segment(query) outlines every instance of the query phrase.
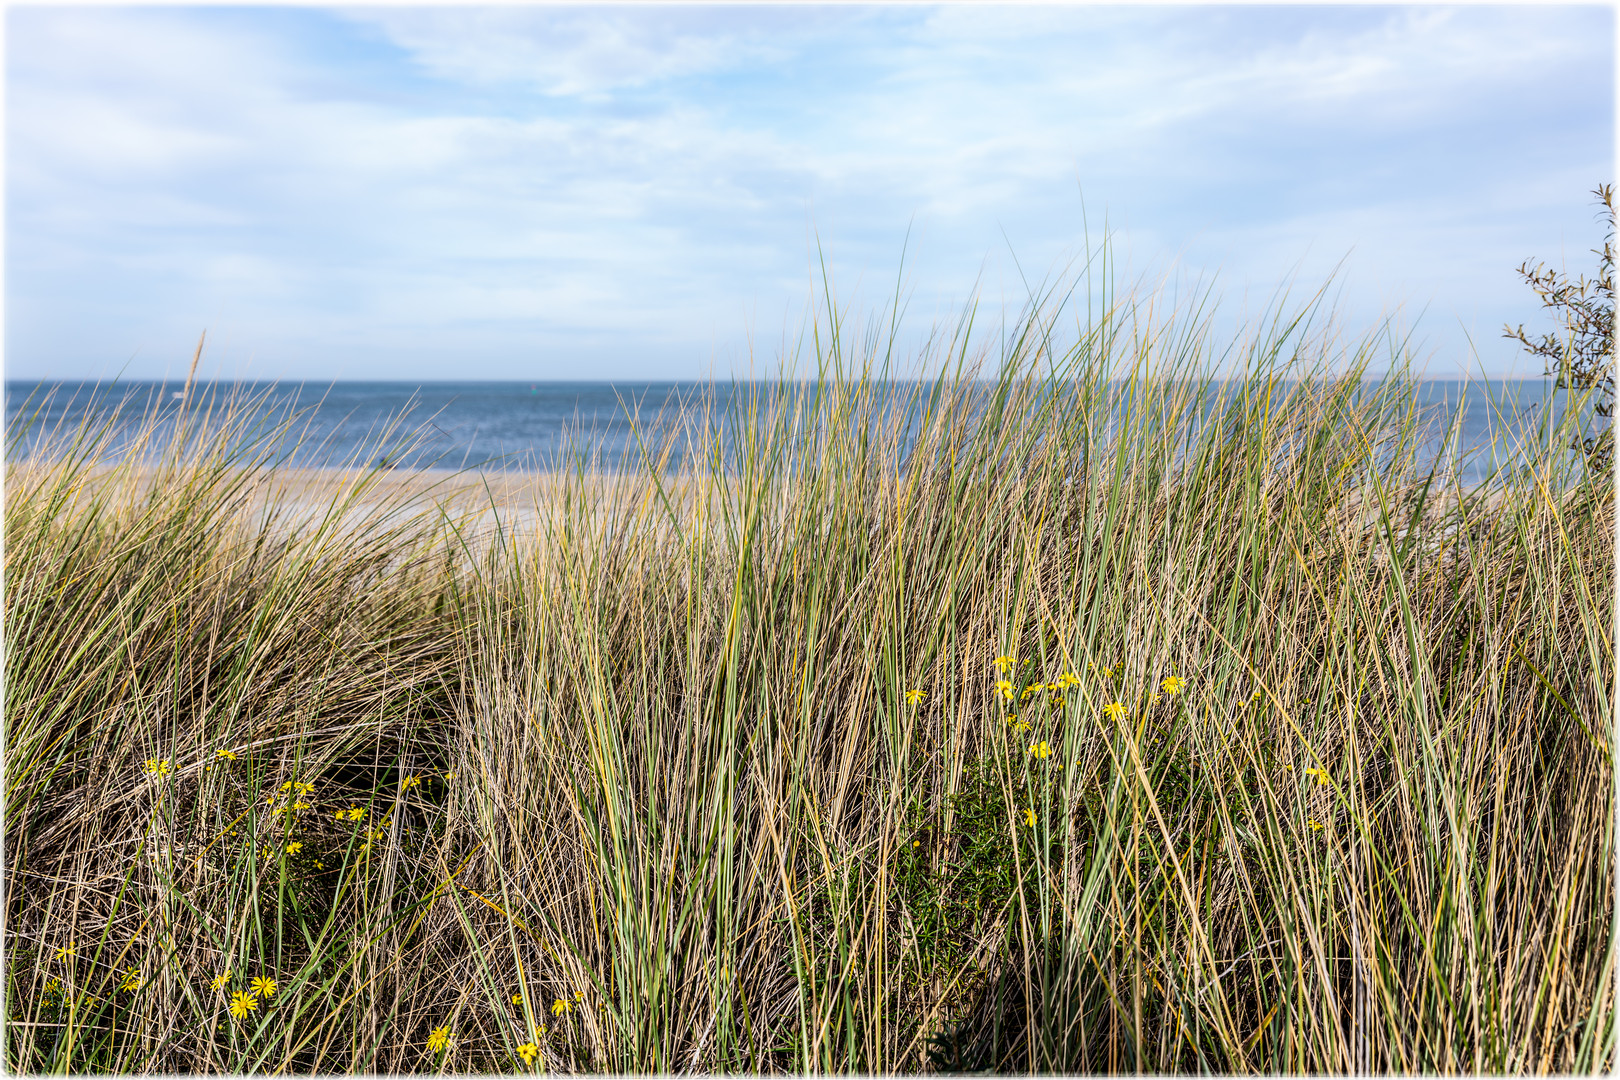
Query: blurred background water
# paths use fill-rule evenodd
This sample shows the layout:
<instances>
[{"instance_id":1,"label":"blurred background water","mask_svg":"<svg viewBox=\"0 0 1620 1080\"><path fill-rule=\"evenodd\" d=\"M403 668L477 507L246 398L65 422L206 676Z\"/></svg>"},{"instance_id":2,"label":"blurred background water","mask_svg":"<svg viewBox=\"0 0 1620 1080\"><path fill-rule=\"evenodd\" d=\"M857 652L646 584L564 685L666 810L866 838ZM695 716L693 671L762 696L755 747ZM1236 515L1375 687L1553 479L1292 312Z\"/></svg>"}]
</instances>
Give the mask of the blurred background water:
<instances>
[{"instance_id":1,"label":"blurred background water","mask_svg":"<svg viewBox=\"0 0 1620 1080\"><path fill-rule=\"evenodd\" d=\"M696 419L710 390L716 417L768 384L553 382L353 382L323 384L205 383L193 388L194 412L233 394L253 402L252 420L261 432L290 421L292 437L280 439L274 459L296 467L335 468L381 465L410 468L542 471L571 466L583 458L599 469L637 468L636 440L663 421ZM1563 407L1566 395L1545 378L1489 384L1437 380L1420 383L1418 398L1429 437L1419 458L1425 462L1446 459L1462 483L1479 483L1493 468L1523 463L1525 447L1549 444L1548 421ZM31 458L83 425L109 425L112 435L102 456L113 459L149 416L162 432L172 427L185 386L182 382L62 383L8 380L5 385L8 460ZM916 384L886 384L891 400L910 400ZM1439 436L1461 409L1460 423L1445 446Z\"/></svg>"}]
</instances>

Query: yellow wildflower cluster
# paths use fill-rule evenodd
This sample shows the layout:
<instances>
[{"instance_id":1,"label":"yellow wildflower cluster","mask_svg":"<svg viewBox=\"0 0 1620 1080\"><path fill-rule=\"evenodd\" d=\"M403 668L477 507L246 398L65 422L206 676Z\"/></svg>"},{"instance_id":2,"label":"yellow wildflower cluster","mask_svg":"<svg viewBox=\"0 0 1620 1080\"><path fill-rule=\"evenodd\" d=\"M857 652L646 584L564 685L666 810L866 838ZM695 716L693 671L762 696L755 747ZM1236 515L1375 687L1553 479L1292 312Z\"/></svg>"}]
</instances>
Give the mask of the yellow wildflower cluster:
<instances>
[{"instance_id":1,"label":"yellow wildflower cluster","mask_svg":"<svg viewBox=\"0 0 1620 1080\"><path fill-rule=\"evenodd\" d=\"M1313 767L1309 767L1304 770L1307 777L1315 776L1317 778L1318 786L1327 786L1330 781L1328 770Z\"/></svg>"},{"instance_id":2,"label":"yellow wildflower cluster","mask_svg":"<svg viewBox=\"0 0 1620 1080\"><path fill-rule=\"evenodd\" d=\"M363 819L366 813L364 808L356 807L352 807L347 810L339 810L335 812L335 817L340 820L345 819L353 821L359 821Z\"/></svg>"},{"instance_id":3,"label":"yellow wildflower cluster","mask_svg":"<svg viewBox=\"0 0 1620 1080\"><path fill-rule=\"evenodd\" d=\"M172 772L172 763L167 759L145 759L142 767L145 774L161 779L166 777Z\"/></svg>"},{"instance_id":4,"label":"yellow wildflower cluster","mask_svg":"<svg viewBox=\"0 0 1620 1080\"><path fill-rule=\"evenodd\" d=\"M235 1019L241 1020L246 1018L248 1014L257 1010L260 999L267 1000L275 995L277 988L276 981L266 976L258 976L253 979L247 991L237 991L232 994L228 1004L228 1010ZM223 987L232 972L228 969L213 981L212 986L217 990Z\"/></svg>"},{"instance_id":5,"label":"yellow wildflower cluster","mask_svg":"<svg viewBox=\"0 0 1620 1080\"><path fill-rule=\"evenodd\" d=\"M519 1045L516 1049L517 1054L522 1058L526 1066L532 1067L534 1061L538 1054L538 1048L535 1043L530 1042Z\"/></svg>"}]
</instances>

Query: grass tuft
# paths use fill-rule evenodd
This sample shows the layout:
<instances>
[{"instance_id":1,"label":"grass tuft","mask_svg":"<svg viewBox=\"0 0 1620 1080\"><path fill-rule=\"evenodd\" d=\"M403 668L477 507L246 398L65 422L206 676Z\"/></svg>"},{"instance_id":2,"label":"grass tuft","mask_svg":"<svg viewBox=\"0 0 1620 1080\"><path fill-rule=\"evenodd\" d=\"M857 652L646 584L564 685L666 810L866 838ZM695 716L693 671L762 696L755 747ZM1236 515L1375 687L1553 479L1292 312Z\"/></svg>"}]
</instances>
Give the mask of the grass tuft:
<instances>
[{"instance_id":1,"label":"grass tuft","mask_svg":"<svg viewBox=\"0 0 1620 1080\"><path fill-rule=\"evenodd\" d=\"M1424 462L1417 381L1387 334L1348 344L1313 329L1311 306L1218 348L1203 315L1116 297L1078 320L1054 292L986 346L968 318L911 363L938 376L898 382L892 332L854 334L831 304L798 361L812 376L715 393L645 429L619 475L563 467L514 509L359 468L298 488L281 464L297 418L263 428L253 401L198 403L119 445L109 421L54 435L8 465L5 507L7 1068L18 1071L477 1071L1608 1072L1614 1059L1613 483L1544 452L1471 486Z\"/></svg>"}]
</instances>

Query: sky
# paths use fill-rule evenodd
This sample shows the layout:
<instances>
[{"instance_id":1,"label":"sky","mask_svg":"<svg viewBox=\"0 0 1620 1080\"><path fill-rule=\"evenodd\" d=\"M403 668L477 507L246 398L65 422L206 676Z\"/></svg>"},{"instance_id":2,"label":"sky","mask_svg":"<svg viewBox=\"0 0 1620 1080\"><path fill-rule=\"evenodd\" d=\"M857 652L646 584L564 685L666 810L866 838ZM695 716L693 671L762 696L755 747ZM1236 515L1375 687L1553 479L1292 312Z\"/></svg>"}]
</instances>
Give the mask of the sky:
<instances>
[{"instance_id":1,"label":"sky","mask_svg":"<svg viewBox=\"0 0 1620 1080\"><path fill-rule=\"evenodd\" d=\"M903 343L917 343L976 303L980 326L1012 319L1033 290L1069 280L1105 242L1115 290L1173 290L1172 304L1208 289L1224 334L1262 313L1284 288L1296 300L1326 287L1350 337L1392 321L1429 377L1540 375L1502 334L1503 323L1551 328L1515 269L1528 258L1590 274L1603 234L1590 189L1614 179L1615 15L1612 6L831 6L63 7L9 5L5 25L5 374L9 379L181 378L205 329L204 377L270 379L721 379L777 372L827 288L851 320L879 319L897 294L904 303Z\"/></svg>"}]
</instances>

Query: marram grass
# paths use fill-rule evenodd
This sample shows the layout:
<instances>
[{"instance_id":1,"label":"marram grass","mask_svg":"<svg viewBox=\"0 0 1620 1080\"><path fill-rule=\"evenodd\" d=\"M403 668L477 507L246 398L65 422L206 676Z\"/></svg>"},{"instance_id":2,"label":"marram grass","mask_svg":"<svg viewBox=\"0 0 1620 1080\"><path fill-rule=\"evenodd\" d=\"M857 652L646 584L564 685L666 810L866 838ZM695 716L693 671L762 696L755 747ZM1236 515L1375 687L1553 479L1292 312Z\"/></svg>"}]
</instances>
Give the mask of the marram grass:
<instances>
[{"instance_id":1,"label":"marram grass","mask_svg":"<svg viewBox=\"0 0 1620 1080\"><path fill-rule=\"evenodd\" d=\"M990 350L974 353L968 329L919 361L946 373L925 383L892 383L882 334L852 343L835 313L806 346L811 380L766 386L646 432L623 478L565 471L516 509L392 491L387 474L335 473L322 502L280 495L273 435L252 434L240 402L105 462L106 429L62 433L56 453L10 464L5 488L6 1066L13 1071L180 1072L1607 1072L1614 1066L1613 485L1553 453L1472 488L1419 465L1415 386L1386 338L1348 346L1281 321L1221 354L1197 319L1118 301L1061 338L1062 305L1038 305ZM1243 373L1223 387L1201 374L1221 355ZM1366 365L1394 359L1394 375L1369 389Z\"/></svg>"}]
</instances>

